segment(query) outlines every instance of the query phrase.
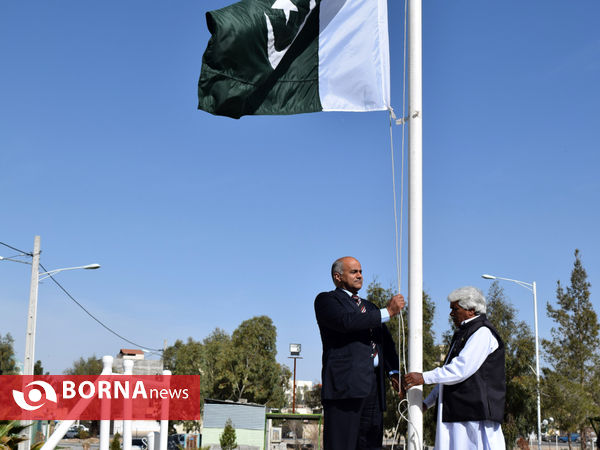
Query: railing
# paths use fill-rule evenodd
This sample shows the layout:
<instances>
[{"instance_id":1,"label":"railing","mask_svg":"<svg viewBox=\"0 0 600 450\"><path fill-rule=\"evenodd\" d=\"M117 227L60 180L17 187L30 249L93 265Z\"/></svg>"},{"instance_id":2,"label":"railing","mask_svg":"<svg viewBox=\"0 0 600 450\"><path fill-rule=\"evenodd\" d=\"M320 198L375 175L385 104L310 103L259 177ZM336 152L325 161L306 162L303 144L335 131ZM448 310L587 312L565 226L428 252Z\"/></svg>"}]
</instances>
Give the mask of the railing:
<instances>
[{"instance_id":1,"label":"railing","mask_svg":"<svg viewBox=\"0 0 600 450\"><path fill-rule=\"evenodd\" d=\"M62 420L40 450L54 450L76 420ZM100 420L100 445L99 450L108 450L110 443L110 420ZM123 450L131 450L132 442L132 420L123 420ZM168 442L168 420L160 420L159 447L157 450L167 450ZM104 366L100 376L113 375L112 368L113 356L104 356L102 360ZM133 372L134 360L123 360L124 375L132 375ZM155 450L155 442L154 431L147 434L148 450ZM83 410L87 402L81 401L75 406L75 410L79 409ZM110 401L106 398L102 403L102 408L110 408ZM163 370L163 375L171 375L171 371ZM162 404L163 408L168 408L168 400Z\"/></svg>"}]
</instances>

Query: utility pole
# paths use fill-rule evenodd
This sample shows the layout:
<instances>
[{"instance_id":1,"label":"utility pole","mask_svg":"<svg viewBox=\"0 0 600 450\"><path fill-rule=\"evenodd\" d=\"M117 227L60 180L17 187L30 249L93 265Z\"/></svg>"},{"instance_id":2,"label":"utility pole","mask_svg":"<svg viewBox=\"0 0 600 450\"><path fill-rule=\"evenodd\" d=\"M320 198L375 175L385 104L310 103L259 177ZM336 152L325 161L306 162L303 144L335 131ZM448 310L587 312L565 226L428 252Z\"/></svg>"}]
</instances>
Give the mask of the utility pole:
<instances>
[{"instance_id":1,"label":"utility pole","mask_svg":"<svg viewBox=\"0 0 600 450\"><path fill-rule=\"evenodd\" d=\"M24 363L24 369L23 374L27 376L33 376L34 373L35 341L37 309L39 274L40 244L41 240L40 236L35 236L32 264L29 303L28 310L26 339ZM33 438L32 420L26 420L21 423L28 427L25 431L26 440L22 441L19 445L19 449L29 449Z\"/></svg>"},{"instance_id":2,"label":"utility pole","mask_svg":"<svg viewBox=\"0 0 600 450\"><path fill-rule=\"evenodd\" d=\"M24 375L33 375L34 371L35 343L36 323L37 311L39 270L40 248L40 244L41 240L40 236L35 236L32 263L30 290L27 324L26 343L25 350L24 371Z\"/></svg>"}]
</instances>

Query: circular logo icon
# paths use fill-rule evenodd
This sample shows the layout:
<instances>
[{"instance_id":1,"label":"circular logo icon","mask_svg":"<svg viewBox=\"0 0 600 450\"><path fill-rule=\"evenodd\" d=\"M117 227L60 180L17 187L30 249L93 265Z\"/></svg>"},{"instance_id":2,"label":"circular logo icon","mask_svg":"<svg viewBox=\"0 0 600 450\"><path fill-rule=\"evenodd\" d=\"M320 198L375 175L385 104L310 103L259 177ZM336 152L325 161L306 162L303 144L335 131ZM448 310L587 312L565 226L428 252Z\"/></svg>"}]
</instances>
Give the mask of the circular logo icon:
<instances>
[{"instance_id":1,"label":"circular logo icon","mask_svg":"<svg viewBox=\"0 0 600 450\"><path fill-rule=\"evenodd\" d=\"M22 392L15 390L12 391L13 397L17 405L21 408L28 411L33 411L42 407L47 402L45 400L57 403L57 396L55 391L49 383L42 381L34 381L26 385L26 387L35 386L28 390L26 395ZM34 387L38 385L41 389Z\"/></svg>"}]
</instances>

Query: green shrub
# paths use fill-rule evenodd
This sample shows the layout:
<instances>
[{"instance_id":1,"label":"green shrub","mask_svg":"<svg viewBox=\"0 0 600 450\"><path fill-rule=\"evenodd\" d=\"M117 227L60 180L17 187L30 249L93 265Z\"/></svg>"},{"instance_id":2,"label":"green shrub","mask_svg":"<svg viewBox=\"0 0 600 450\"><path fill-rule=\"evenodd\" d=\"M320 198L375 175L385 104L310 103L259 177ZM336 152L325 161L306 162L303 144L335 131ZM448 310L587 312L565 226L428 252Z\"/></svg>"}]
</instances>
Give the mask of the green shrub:
<instances>
[{"instance_id":1,"label":"green shrub","mask_svg":"<svg viewBox=\"0 0 600 450\"><path fill-rule=\"evenodd\" d=\"M220 437L220 445L223 450L232 450L237 447L236 438L236 433L232 423L231 419L228 418L225 425L224 430Z\"/></svg>"},{"instance_id":2,"label":"green shrub","mask_svg":"<svg viewBox=\"0 0 600 450\"><path fill-rule=\"evenodd\" d=\"M112 441L111 442L110 446L110 450L120 450L121 448L121 437L119 433L117 431L114 436Z\"/></svg>"},{"instance_id":3,"label":"green shrub","mask_svg":"<svg viewBox=\"0 0 600 450\"><path fill-rule=\"evenodd\" d=\"M89 431L83 430L85 429L80 429L78 433L78 438L81 439L86 439L90 437L90 435Z\"/></svg>"}]
</instances>

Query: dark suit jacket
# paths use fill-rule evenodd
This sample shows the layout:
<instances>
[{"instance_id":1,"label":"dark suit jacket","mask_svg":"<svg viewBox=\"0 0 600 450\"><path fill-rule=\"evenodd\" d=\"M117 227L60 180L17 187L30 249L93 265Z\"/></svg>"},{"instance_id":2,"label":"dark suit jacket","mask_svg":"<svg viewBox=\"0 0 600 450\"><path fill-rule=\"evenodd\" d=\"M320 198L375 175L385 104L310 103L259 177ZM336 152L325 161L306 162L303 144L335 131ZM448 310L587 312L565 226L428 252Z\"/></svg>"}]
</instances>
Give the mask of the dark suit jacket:
<instances>
[{"instance_id":1,"label":"dark suit jacket","mask_svg":"<svg viewBox=\"0 0 600 450\"><path fill-rule=\"evenodd\" d=\"M314 305L323 347L322 364L322 400L329 400L367 397L371 389L373 362L371 355L371 339L377 344L379 363L377 374L381 404L385 408L385 399L384 378L390 371L399 369L399 363L393 340L385 324L381 324L381 314L378 308L370 302L361 298L367 310L363 314L352 298L343 289L338 288L333 291L320 293L316 298Z\"/></svg>"}]
</instances>

